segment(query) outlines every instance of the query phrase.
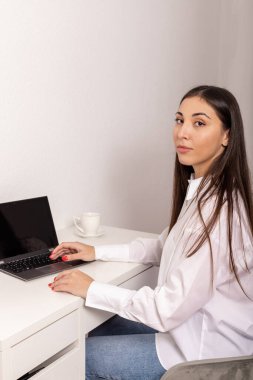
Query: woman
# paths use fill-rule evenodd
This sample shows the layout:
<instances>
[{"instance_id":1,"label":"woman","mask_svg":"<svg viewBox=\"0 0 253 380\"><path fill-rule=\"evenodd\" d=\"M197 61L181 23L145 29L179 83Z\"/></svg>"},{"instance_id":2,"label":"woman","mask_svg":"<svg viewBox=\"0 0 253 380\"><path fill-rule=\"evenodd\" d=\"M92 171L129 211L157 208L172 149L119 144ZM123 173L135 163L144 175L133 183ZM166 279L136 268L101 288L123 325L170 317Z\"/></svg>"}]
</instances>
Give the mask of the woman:
<instances>
[{"instance_id":1,"label":"woman","mask_svg":"<svg viewBox=\"0 0 253 380\"><path fill-rule=\"evenodd\" d=\"M212 86L200 86L189 91L182 99L175 119L174 140L177 153L175 167L172 214L169 231L165 230L158 239L138 239L129 245L93 247L77 243L64 243L57 247L52 254L53 259L60 256L64 259L139 261L145 263L161 264L156 289L144 287L137 291L133 291L99 283L80 271L64 272L58 275L50 286L55 291L65 291L86 298L86 305L115 313L124 318L116 317L87 340L87 379L107 378L114 379L159 379L165 370L180 362L200 359L253 354L253 213L252 196L245 147L243 125L239 107L233 95L225 89ZM119 334L130 334L103 337L96 335L117 333L116 324L120 324Z\"/></svg>"}]
</instances>

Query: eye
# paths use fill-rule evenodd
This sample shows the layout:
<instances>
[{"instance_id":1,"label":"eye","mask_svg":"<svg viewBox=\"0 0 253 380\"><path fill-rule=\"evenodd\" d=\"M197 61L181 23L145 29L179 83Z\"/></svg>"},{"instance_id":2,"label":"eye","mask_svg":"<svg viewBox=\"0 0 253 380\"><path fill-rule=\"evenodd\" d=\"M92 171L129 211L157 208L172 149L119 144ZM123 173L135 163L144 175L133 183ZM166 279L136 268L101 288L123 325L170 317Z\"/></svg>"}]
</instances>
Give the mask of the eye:
<instances>
[{"instance_id":1,"label":"eye","mask_svg":"<svg viewBox=\"0 0 253 380\"><path fill-rule=\"evenodd\" d=\"M207 125L202 121L196 121L194 124L195 126L200 127Z\"/></svg>"},{"instance_id":2,"label":"eye","mask_svg":"<svg viewBox=\"0 0 253 380\"><path fill-rule=\"evenodd\" d=\"M176 119L175 117L175 121L177 125L179 125L183 124L183 119L177 117Z\"/></svg>"}]
</instances>

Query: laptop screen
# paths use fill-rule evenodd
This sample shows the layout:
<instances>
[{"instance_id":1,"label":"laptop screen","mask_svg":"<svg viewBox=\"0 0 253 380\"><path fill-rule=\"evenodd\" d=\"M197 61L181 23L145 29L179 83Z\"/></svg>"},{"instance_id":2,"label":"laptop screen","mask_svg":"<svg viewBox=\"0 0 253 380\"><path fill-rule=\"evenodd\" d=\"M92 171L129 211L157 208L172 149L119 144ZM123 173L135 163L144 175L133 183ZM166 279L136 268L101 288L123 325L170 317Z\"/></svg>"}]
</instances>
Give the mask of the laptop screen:
<instances>
[{"instance_id":1,"label":"laptop screen","mask_svg":"<svg viewBox=\"0 0 253 380\"><path fill-rule=\"evenodd\" d=\"M25 253L32 252L54 247L58 245L58 241L49 205L48 198L45 196L36 198L4 203L0 204L0 259L8 258L17 255Z\"/></svg>"}]
</instances>

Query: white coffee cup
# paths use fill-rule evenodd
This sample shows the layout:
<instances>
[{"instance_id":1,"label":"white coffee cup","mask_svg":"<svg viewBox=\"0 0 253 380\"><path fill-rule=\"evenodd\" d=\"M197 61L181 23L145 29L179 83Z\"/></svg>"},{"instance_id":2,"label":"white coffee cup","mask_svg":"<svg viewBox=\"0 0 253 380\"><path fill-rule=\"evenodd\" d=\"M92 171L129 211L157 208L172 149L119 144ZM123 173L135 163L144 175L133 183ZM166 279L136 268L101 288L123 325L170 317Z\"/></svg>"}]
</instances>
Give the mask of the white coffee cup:
<instances>
[{"instance_id":1,"label":"white coffee cup","mask_svg":"<svg viewBox=\"0 0 253 380\"><path fill-rule=\"evenodd\" d=\"M76 227L83 235L90 236L96 236L98 233L99 228L100 224L100 213L90 212L85 212L79 217L73 217L74 223Z\"/></svg>"}]
</instances>

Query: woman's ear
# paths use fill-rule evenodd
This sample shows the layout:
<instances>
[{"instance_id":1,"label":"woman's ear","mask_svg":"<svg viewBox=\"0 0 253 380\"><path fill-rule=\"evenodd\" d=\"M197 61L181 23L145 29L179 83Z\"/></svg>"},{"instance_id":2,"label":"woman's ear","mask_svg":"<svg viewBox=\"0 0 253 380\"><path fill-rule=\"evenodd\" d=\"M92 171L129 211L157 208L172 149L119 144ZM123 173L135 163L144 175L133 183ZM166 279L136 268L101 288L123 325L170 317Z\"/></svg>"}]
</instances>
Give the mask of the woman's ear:
<instances>
[{"instance_id":1,"label":"woman's ear","mask_svg":"<svg viewBox=\"0 0 253 380\"><path fill-rule=\"evenodd\" d=\"M229 138L229 130L226 130L223 138L222 144L220 144L224 147L227 147L228 146Z\"/></svg>"}]
</instances>

